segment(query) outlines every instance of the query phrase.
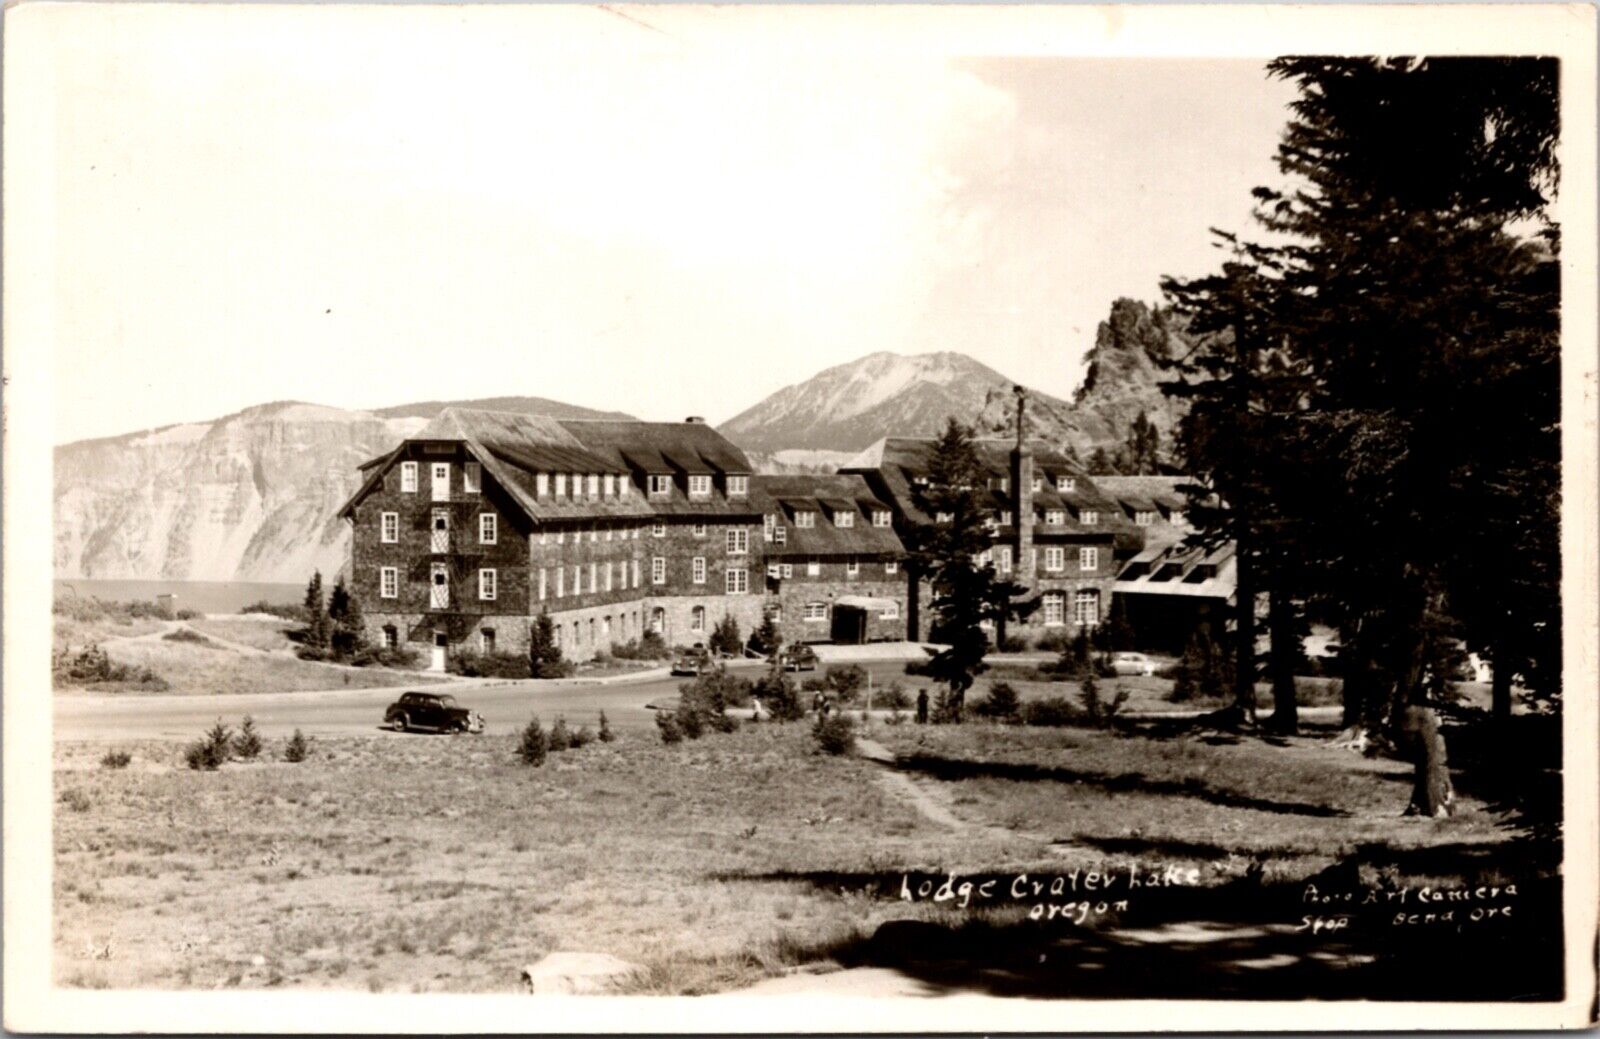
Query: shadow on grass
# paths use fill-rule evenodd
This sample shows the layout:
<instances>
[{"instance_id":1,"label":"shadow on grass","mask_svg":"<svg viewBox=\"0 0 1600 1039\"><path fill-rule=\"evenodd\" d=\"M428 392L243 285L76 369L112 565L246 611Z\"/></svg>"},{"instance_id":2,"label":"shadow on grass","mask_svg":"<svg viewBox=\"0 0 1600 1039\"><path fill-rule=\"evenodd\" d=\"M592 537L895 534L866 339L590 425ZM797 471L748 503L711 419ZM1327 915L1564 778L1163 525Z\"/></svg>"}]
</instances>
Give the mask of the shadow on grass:
<instances>
[{"instance_id":1,"label":"shadow on grass","mask_svg":"<svg viewBox=\"0 0 1600 1039\"><path fill-rule=\"evenodd\" d=\"M896 762L898 768L946 781L980 778L994 778L1025 782L1041 781L1095 785L1109 792L1136 791L1145 794L1191 797L1215 805L1275 813L1321 817L1343 817L1349 813L1327 805L1266 799L1215 787L1197 778L1153 779L1140 772L1108 774L1081 771L1061 766L1016 762L975 761L922 753L899 756Z\"/></svg>"}]
</instances>

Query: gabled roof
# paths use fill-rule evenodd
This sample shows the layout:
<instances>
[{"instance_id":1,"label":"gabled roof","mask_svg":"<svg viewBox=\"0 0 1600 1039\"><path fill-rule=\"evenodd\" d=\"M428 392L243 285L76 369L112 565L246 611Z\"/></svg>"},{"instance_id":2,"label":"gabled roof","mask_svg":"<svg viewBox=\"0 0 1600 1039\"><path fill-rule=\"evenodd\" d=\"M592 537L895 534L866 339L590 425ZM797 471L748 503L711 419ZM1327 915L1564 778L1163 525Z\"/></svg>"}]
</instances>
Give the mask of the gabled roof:
<instances>
[{"instance_id":1,"label":"gabled roof","mask_svg":"<svg viewBox=\"0 0 1600 1039\"><path fill-rule=\"evenodd\" d=\"M1194 483L1193 477L1183 476L1128 476L1106 475L1093 477L1094 481L1104 493L1126 506L1148 509L1159 506L1168 510L1186 508L1187 496L1180 488Z\"/></svg>"},{"instance_id":2,"label":"gabled roof","mask_svg":"<svg viewBox=\"0 0 1600 1039\"><path fill-rule=\"evenodd\" d=\"M698 475L734 474L747 475L755 471L743 452L712 427L702 422L669 423L601 420L561 420L560 425L585 448L626 469L655 474L675 473Z\"/></svg>"},{"instance_id":3,"label":"gabled roof","mask_svg":"<svg viewBox=\"0 0 1600 1039\"><path fill-rule=\"evenodd\" d=\"M793 558L850 555L902 555L903 547L892 527L877 527L872 524L872 514L877 511L891 511L889 504L878 499L862 476L853 474L756 475L751 482L751 499L764 513L785 515L785 544L773 542L764 545L768 556ZM815 526L802 528L790 522L796 510L819 512ZM843 511L857 516L850 527L839 527L832 517Z\"/></svg>"}]
</instances>

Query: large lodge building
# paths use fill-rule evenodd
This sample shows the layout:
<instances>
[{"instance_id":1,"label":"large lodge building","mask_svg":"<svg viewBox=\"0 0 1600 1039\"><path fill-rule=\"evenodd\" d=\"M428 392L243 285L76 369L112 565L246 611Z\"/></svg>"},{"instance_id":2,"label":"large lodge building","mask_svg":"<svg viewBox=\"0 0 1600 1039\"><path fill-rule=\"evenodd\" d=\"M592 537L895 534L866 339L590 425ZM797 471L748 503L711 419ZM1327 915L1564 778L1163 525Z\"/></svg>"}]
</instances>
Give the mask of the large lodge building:
<instances>
[{"instance_id":1,"label":"large lodge building","mask_svg":"<svg viewBox=\"0 0 1600 1039\"><path fill-rule=\"evenodd\" d=\"M916 487L925 481L933 440L887 437L832 475L756 475L744 453L699 418L680 423L577 420L449 408L392 451L362 465L363 484L339 513L353 525L350 586L362 605L370 637L379 644L429 647L435 668L453 651L525 653L534 617L548 612L564 654L579 661L654 630L671 646L705 642L718 622L731 615L746 635L770 613L788 642L927 639L929 592L906 572L901 534L911 524L939 521L916 508ZM1103 620L1120 567L1144 548L1143 522L1064 456L1040 442L978 441L985 468L992 544L987 557L1039 599L1026 628L1072 633Z\"/></svg>"}]
</instances>

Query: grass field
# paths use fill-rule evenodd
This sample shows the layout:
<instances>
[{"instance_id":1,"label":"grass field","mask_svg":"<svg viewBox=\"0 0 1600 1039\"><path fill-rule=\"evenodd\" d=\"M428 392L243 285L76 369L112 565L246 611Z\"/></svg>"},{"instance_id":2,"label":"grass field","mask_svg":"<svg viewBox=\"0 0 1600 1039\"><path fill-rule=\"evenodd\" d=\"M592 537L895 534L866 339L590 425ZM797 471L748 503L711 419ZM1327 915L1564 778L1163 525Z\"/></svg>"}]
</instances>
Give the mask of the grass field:
<instances>
[{"instance_id":1,"label":"grass field","mask_svg":"<svg viewBox=\"0 0 1600 1039\"><path fill-rule=\"evenodd\" d=\"M300 627L294 622L278 618L240 618L204 617L190 622L191 627L203 633L266 651L290 653L296 646L287 633Z\"/></svg>"},{"instance_id":2,"label":"grass field","mask_svg":"<svg viewBox=\"0 0 1600 1039\"><path fill-rule=\"evenodd\" d=\"M893 891L903 873L1007 873L1179 862L1194 866L1208 885L1284 882L1273 912L1290 919L1301 881L1354 851L1365 878L1496 877L1503 867L1527 869L1539 857L1508 842L1523 835L1506 814L1465 793L1459 818L1438 822L1402 818L1404 768L1302 740L1280 745L1080 730L872 725L871 735L900 753L908 769L894 774L861 759L815 755L808 726L763 724L671 747L644 733L554 756L540 769L520 765L509 737L357 737L318 741L305 764L285 765L273 740L263 761L201 774L183 769L177 743L139 743L126 770L99 767L105 744L56 747L55 969L60 983L81 986L285 986L468 991L516 990L521 967L552 950L607 952L640 965L633 991L683 994L734 988L804 962L867 956L875 927L889 919L949 923L951 906L899 901ZM1015 952L1019 906L961 916ZM948 805L956 820L941 822L885 776ZM1100 930L1095 955L1109 958L1135 948ZM1164 949L1189 956L1173 983L1205 985L1184 945ZM1229 955L1254 963L1254 946Z\"/></svg>"},{"instance_id":3,"label":"grass field","mask_svg":"<svg viewBox=\"0 0 1600 1039\"><path fill-rule=\"evenodd\" d=\"M223 694L284 692L344 688L369 688L439 681L435 676L375 669L333 668L284 656L240 652L212 643L178 642L162 639L112 643L104 645L108 655L118 663L147 667L167 681L170 694ZM81 691L104 692L131 692L112 683L87 687Z\"/></svg>"},{"instance_id":4,"label":"grass field","mask_svg":"<svg viewBox=\"0 0 1600 1039\"><path fill-rule=\"evenodd\" d=\"M69 648L76 650L91 644L102 643L112 639L134 637L160 631L166 622L156 617L135 617L122 613L107 613L97 616L76 617L58 612L54 616L53 647L57 652Z\"/></svg>"}]
</instances>

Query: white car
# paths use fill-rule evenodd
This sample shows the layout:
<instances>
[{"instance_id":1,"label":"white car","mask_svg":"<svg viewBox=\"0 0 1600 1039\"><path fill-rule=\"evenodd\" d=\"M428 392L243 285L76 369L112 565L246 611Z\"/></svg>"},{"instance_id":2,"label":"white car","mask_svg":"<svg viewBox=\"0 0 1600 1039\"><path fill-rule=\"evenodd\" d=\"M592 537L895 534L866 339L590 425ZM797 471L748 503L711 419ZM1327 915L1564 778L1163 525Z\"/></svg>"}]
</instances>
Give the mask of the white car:
<instances>
[{"instance_id":1,"label":"white car","mask_svg":"<svg viewBox=\"0 0 1600 1039\"><path fill-rule=\"evenodd\" d=\"M1150 676L1155 673L1156 665L1149 657L1142 653L1125 651L1114 653L1111 660L1112 668L1117 675L1133 675Z\"/></svg>"}]
</instances>

